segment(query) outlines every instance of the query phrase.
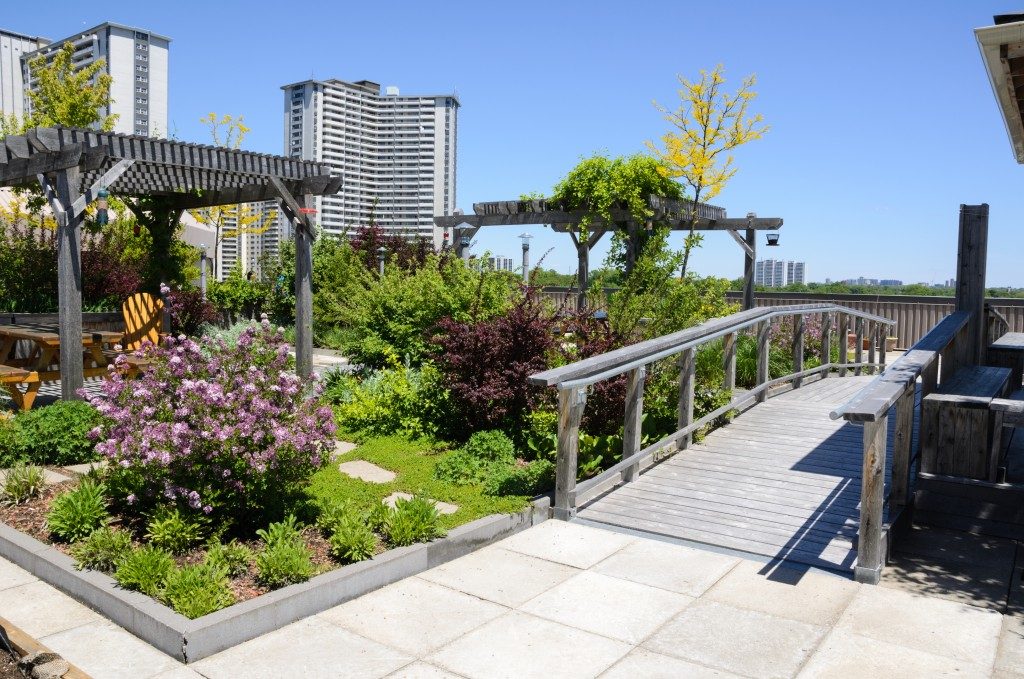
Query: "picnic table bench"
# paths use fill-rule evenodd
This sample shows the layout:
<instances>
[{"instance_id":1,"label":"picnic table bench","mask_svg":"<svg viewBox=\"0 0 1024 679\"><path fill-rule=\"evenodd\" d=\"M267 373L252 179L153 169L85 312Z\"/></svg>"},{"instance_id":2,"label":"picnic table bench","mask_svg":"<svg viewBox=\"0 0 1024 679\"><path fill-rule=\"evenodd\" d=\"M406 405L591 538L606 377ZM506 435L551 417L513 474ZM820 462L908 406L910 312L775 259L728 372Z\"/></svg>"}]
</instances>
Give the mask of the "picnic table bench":
<instances>
[{"instance_id":1,"label":"picnic table bench","mask_svg":"<svg viewBox=\"0 0 1024 679\"><path fill-rule=\"evenodd\" d=\"M1011 368L1011 389L1016 390L1022 387L1022 374L1024 374L1024 333L1016 332L1007 332L994 342L989 345L987 351L987 362L991 365Z\"/></svg>"},{"instance_id":2,"label":"picnic table bench","mask_svg":"<svg viewBox=\"0 0 1024 679\"><path fill-rule=\"evenodd\" d=\"M1004 367L971 366L962 368L922 400L920 428L921 444L921 472L994 481L997 475L1001 423L990 408L993 400L1008 394L1012 370Z\"/></svg>"}]
</instances>

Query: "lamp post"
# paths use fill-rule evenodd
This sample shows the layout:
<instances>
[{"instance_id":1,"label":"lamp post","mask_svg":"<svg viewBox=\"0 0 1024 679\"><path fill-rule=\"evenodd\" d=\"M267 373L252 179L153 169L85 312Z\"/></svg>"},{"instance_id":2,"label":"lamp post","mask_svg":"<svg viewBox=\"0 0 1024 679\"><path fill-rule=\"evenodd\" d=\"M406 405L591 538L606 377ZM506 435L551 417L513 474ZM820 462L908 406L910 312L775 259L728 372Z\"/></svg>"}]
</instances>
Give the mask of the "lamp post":
<instances>
[{"instance_id":1,"label":"lamp post","mask_svg":"<svg viewBox=\"0 0 1024 679\"><path fill-rule=\"evenodd\" d=\"M202 297L205 301L207 290L207 246L205 243L199 246L201 251L200 258L200 288Z\"/></svg>"},{"instance_id":2,"label":"lamp post","mask_svg":"<svg viewBox=\"0 0 1024 679\"><path fill-rule=\"evenodd\" d=\"M522 245L522 272L524 285L529 283L529 258L530 240L533 236L525 232L519 235Z\"/></svg>"},{"instance_id":3,"label":"lamp post","mask_svg":"<svg viewBox=\"0 0 1024 679\"><path fill-rule=\"evenodd\" d=\"M376 249L377 254L378 266L378 271L380 276L383 277L384 273L384 265L386 257L387 252L387 248L383 245Z\"/></svg>"}]
</instances>

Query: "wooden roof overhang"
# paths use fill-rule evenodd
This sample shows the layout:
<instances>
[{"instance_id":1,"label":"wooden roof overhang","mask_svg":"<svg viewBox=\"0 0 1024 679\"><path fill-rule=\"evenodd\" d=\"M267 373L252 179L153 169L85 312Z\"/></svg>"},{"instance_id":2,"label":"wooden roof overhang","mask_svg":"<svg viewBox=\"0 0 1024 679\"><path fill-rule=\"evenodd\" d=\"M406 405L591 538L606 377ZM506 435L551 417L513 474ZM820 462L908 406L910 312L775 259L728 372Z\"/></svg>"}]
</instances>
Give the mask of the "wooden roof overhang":
<instances>
[{"instance_id":1,"label":"wooden roof overhang","mask_svg":"<svg viewBox=\"0 0 1024 679\"><path fill-rule=\"evenodd\" d=\"M183 210L274 199L292 203L297 195L331 195L339 190L342 180L332 176L326 164L199 144L74 128L32 128L22 135L12 135L0 140L0 186L24 186L40 182L52 173L75 167L79 169L76 192L87 203L93 201L97 188L105 188L112 194L127 197L158 196L168 198L175 208Z\"/></svg>"},{"instance_id":2,"label":"wooden roof overhang","mask_svg":"<svg viewBox=\"0 0 1024 679\"><path fill-rule=\"evenodd\" d=\"M990 82L998 104L1017 162L1024 164L1024 85L1024 15L1003 17L996 17L997 25L974 29Z\"/></svg>"}]
</instances>

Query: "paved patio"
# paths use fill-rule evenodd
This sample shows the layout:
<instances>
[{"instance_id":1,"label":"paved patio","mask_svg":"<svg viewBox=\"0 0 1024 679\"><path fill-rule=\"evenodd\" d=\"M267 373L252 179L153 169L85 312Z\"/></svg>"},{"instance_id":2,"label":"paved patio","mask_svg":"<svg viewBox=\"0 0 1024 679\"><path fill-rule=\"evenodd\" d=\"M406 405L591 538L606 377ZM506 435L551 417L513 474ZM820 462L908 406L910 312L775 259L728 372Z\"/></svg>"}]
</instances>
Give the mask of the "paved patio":
<instances>
[{"instance_id":1,"label":"paved patio","mask_svg":"<svg viewBox=\"0 0 1024 679\"><path fill-rule=\"evenodd\" d=\"M0 613L95 677L161 678L314 677L879 677L1024 677L1024 609L1011 607L1009 614L887 587L872 587L820 572L770 567L758 562L581 525L549 521L492 546L185 667L8 562L0 560Z\"/></svg>"}]
</instances>

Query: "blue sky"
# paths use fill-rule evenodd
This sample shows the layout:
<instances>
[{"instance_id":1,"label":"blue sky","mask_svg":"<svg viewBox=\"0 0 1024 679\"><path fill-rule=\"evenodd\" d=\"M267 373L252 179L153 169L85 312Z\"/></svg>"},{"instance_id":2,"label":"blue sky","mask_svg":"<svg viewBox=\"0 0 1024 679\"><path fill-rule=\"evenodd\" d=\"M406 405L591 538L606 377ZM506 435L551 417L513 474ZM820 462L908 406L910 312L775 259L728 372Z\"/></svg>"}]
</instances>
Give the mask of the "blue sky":
<instances>
[{"instance_id":1,"label":"blue sky","mask_svg":"<svg viewBox=\"0 0 1024 679\"><path fill-rule=\"evenodd\" d=\"M737 175L716 201L734 215L783 216L782 247L760 253L806 261L811 281L862 276L936 282L954 275L958 204L988 202L991 206L988 284L1023 286L1024 170L1014 161L972 31L1013 6L975 2L680 2L355 3L203 2L16 3L4 9L5 29L57 38L108 20L143 27L171 37L170 120L177 138L204 142L207 133L197 120L209 112L243 114L253 130L245 145L253 151L282 152L282 84L310 78L369 79L413 93L457 92L461 100L457 202L469 212L473 202L516 198L522 193L548 190L582 157L597 152L632 154L669 129L651 102L676 106L676 73L689 77L722 62L731 86L750 73L758 74L757 97L752 106L773 127L767 137L736 152ZM693 262L700 273L738 277L743 255L727 234L710 234ZM534 226L533 257L552 248L545 263L568 272L576 263L568 237ZM474 248L519 258L518 227L483 229ZM604 258L607 240L595 251L594 260Z\"/></svg>"}]
</instances>

